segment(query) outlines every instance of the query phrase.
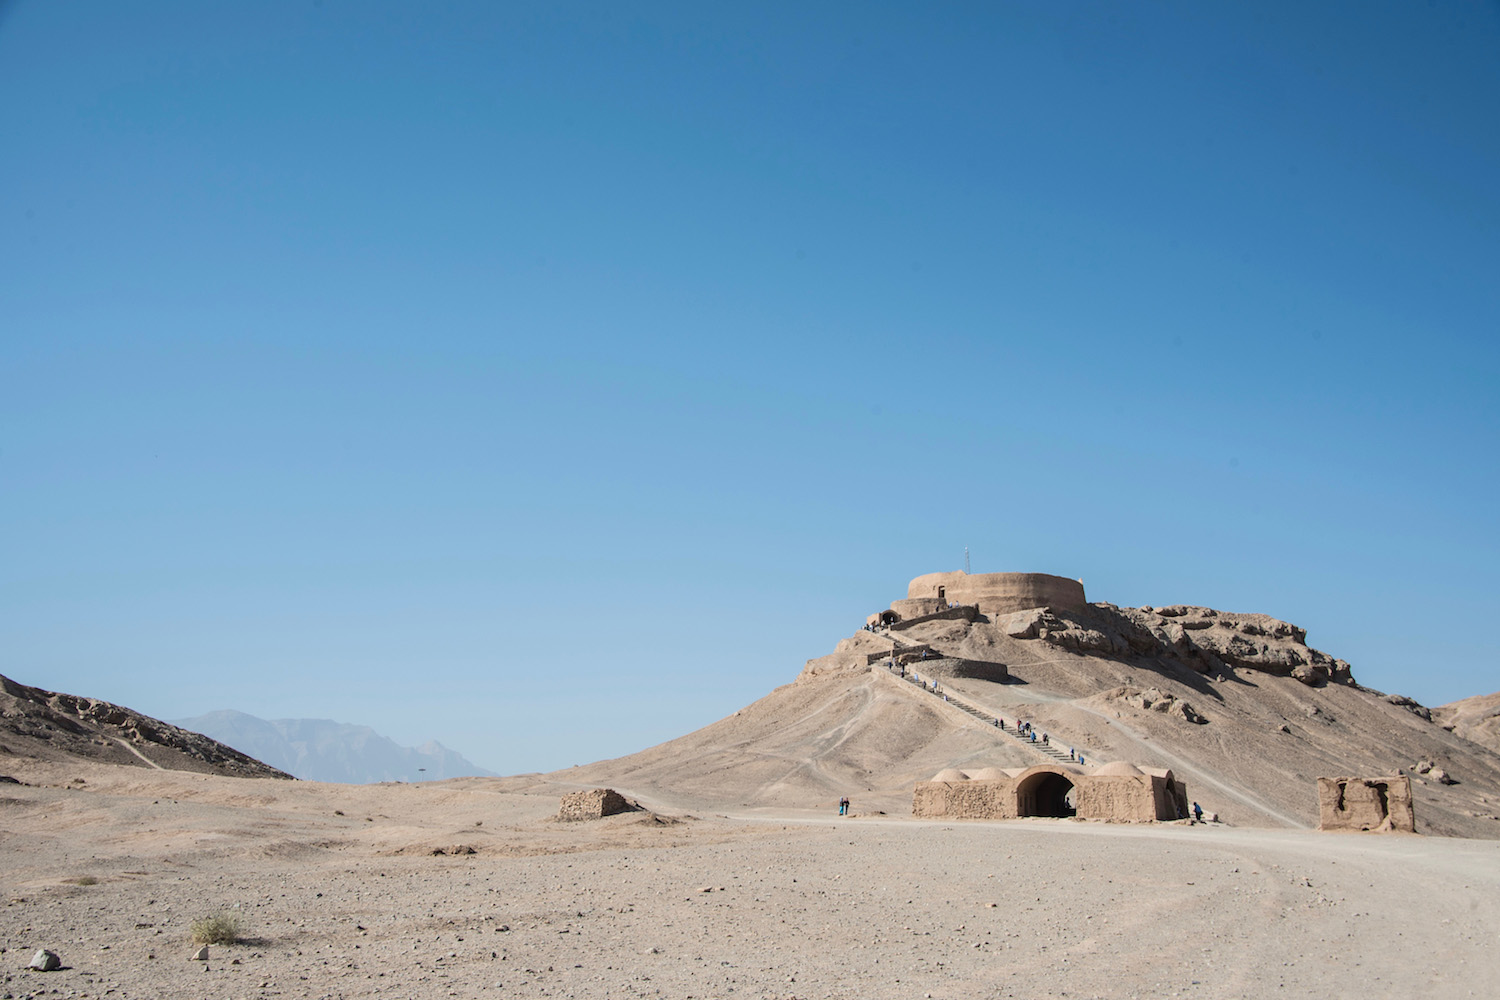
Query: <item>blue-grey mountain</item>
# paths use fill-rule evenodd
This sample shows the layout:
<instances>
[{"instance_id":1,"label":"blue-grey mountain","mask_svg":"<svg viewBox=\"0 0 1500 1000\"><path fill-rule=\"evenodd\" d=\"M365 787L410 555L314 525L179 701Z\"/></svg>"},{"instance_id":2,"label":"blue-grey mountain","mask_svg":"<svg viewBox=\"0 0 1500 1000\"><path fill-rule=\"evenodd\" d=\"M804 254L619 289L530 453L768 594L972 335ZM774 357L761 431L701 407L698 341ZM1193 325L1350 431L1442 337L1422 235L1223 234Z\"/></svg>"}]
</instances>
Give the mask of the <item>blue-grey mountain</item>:
<instances>
[{"instance_id":1,"label":"blue-grey mountain","mask_svg":"<svg viewBox=\"0 0 1500 1000\"><path fill-rule=\"evenodd\" d=\"M265 720L239 711L223 710L174 722L178 726L200 733L304 780L360 784L387 781L428 781L461 776L491 776L495 773L479 767L434 740L415 748L402 746L368 727L318 719Z\"/></svg>"}]
</instances>

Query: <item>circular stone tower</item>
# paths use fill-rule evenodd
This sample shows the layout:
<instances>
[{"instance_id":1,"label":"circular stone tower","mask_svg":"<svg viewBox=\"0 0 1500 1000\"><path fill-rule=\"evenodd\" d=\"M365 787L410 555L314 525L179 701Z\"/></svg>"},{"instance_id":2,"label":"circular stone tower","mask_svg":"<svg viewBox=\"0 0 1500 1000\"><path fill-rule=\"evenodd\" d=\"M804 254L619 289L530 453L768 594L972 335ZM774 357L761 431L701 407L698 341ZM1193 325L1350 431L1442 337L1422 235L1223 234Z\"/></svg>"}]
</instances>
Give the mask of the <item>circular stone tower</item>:
<instances>
[{"instance_id":1,"label":"circular stone tower","mask_svg":"<svg viewBox=\"0 0 1500 1000\"><path fill-rule=\"evenodd\" d=\"M982 614L1001 614L1041 607L1080 608L1087 603L1083 586L1080 581L1048 574L1021 573L970 574L960 571L925 574L910 581L907 599L939 600L957 605L977 604Z\"/></svg>"}]
</instances>

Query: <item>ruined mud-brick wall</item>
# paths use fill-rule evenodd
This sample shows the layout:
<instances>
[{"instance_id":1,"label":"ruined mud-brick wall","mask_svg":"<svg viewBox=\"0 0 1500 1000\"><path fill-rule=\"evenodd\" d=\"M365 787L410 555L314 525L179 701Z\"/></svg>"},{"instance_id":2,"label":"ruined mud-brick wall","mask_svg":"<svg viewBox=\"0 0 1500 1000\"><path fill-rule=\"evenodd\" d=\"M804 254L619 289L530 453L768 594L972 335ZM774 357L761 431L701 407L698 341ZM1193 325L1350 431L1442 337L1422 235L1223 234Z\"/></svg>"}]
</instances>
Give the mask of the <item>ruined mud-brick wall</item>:
<instances>
[{"instance_id":1,"label":"ruined mud-brick wall","mask_svg":"<svg viewBox=\"0 0 1500 1000\"><path fill-rule=\"evenodd\" d=\"M1040 607L1081 608L1087 604L1083 585L1076 580L1046 574L1022 573L969 574L958 571L922 575L909 582L907 600L923 598L936 599L939 587L943 588L945 601L954 604L977 604L981 612L987 614L1000 614Z\"/></svg>"},{"instance_id":2,"label":"ruined mud-brick wall","mask_svg":"<svg viewBox=\"0 0 1500 1000\"><path fill-rule=\"evenodd\" d=\"M979 616L978 605L966 604L914 616L902 615L900 620L891 624L890 628L894 631L902 631L917 625L936 620L952 620L961 619L971 622L976 621ZM892 603L892 609L901 614L896 605L908 605L915 602L905 601L898 601Z\"/></svg>"},{"instance_id":3,"label":"ruined mud-brick wall","mask_svg":"<svg viewBox=\"0 0 1500 1000\"><path fill-rule=\"evenodd\" d=\"M1008 819L1017 817L1016 805L1015 780L974 780L957 782L931 781L916 783L913 796L913 816L921 818L979 819Z\"/></svg>"},{"instance_id":4,"label":"ruined mud-brick wall","mask_svg":"<svg viewBox=\"0 0 1500 1000\"><path fill-rule=\"evenodd\" d=\"M1367 778L1345 777L1318 779L1320 831L1344 831L1415 832L1410 780L1405 774Z\"/></svg>"},{"instance_id":5,"label":"ruined mud-brick wall","mask_svg":"<svg viewBox=\"0 0 1500 1000\"><path fill-rule=\"evenodd\" d=\"M564 821L575 821L599 819L607 816L629 811L632 807L628 800L614 790L602 788L569 793L562 796L558 819Z\"/></svg>"},{"instance_id":6,"label":"ruined mud-brick wall","mask_svg":"<svg viewBox=\"0 0 1500 1000\"><path fill-rule=\"evenodd\" d=\"M949 602L946 598L941 602L935 597L899 599L891 602L890 609L904 622L909 622L915 619L925 619L929 616L947 610Z\"/></svg>"},{"instance_id":7,"label":"ruined mud-brick wall","mask_svg":"<svg viewBox=\"0 0 1500 1000\"><path fill-rule=\"evenodd\" d=\"M1167 788L1167 779L1153 775L1111 776L1080 777L1075 784L1076 812L1079 817L1124 822L1147 822L1161 820L1174 820L1178 818Z\"/></svg>"}]
</instances>

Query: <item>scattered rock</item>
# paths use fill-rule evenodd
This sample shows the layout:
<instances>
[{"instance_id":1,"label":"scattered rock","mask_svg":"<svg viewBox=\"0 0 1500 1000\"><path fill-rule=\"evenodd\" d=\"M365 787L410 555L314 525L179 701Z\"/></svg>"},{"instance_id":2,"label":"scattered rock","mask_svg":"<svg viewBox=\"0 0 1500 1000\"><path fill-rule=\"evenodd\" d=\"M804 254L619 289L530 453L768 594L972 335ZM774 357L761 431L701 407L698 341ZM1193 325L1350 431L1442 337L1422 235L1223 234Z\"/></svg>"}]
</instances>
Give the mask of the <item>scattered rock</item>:
<instances>
[{"instance_id":1,"label":"scattered rock","mask_svg":"<svg viewBox=\"0 0 1500 1000\"><path fill-rule=\"evenodd\" d=\"M1445 785L1452 785L1458 783L1444 769L1434 767L1428 773L1428 777L1432 780Z\"/></svg>"},{"instance_id":2,"label":"scattered rock","mask_svg":"<svg viewBox=\"0 0 1500 1000\"><path fill-rule=\"evenodd\" d=\"M1407 696L1396 694L1386 695L1385 700L1389 703L1406 709L1426 721L1432 721L1431 710Z\"/></svg>"},{"instance_id":3,"label":"scattered rock","mask_svg":"<svg viewBox=\"0 0 1500 1000\"><path fill-rule=\"evenodd\" d=\"M1434 762L1427 760L1422 760L1415 764L1412 769L1416 774L1426 774L1431 771L1435 766Z\"/></svg>"},{"instance_id":4,"label":"scattered rock","mask_svg":"<svg viewBox=\"0 0 1500 1000\"><path fill-rule=\"evenodd\" d=\"M44 972L55 971L61 968L60 958L55 952L42 948L35 953L27 967L32 970Z\"/></svg>"},{"instance_id":5,"label":"scattered rock","mask_svg":"<svg viewBox=\"0 0 1500 1000\"><path fill-rule=\"evenodd\" d=\"M1001 618L997 623L1004 632L1012 638L1021 639L1036 639L1043 628L1060 625L1045 607L1014 612Z\"/></svg>"},{"instance_id":6,"label":"scattered rock","mask_svg":"<svg viewBox=\"0 0 1500 1000\"><path fill-rule=\"evenodd\" d=\"M1286 734L1290 734L1291 731L1288 725L1283 723L1276 727L1276 731Z\"/></svg>"},{"instance_id":7,"label":"scattered rock","mask_svg":"<svg viewBox=\"0 0 1500 1000\"><path fill-rule=\"evenodd\" d=\"M1304 663L1294 667L1292 671L1292 677L1302 683L1314 687L1320 687L1326 685L1330 678L1330 672L1324 664L1318 663Z\"/></svg>"},{"instance_id":8,"label":"scattered rock","mask_svg":"<svg viewBox=\"0 0 1500 1000\"><path fill-rule=\"evenodd\" d=\"M1208 720L1196 711L1189 702L1182 700L1174 700L1168 710L1168 714L1187 722L1197 725L1207 724Z\"/></svg>"},{"instance_id":9,"label":"scattered rock","mask_svg":"<svg viewBox=\"0 0 1500 1000\"><path fill-rule=\"evenodd\" d=\"M208 961L209 957L209 949L206 944L197 949L191 956L189 960L196 962Z\"/></svg>"}]
</instances>

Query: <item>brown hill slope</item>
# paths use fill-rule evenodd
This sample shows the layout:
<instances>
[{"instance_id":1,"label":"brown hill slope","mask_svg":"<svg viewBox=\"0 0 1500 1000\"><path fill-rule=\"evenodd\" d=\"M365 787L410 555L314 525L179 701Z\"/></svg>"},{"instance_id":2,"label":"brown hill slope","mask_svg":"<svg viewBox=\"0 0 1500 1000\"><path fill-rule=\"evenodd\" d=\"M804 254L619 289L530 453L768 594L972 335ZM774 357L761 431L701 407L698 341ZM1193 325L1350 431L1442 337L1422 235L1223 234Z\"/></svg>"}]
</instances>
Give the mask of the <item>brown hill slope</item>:
<instances>
[{"instance_id":1,"label":"brown hill slope","mask_svg":"<svg viewBox=\"0 0 1500 1000\"><path fill-rule=\"evenodd\" d=\"M177 727L105 701L52 692L24 685L0 675L0 773L4 773L6 759L23 758L51 762L79 758L122 765L248 777L266 777L292 780L292 776L204 736Z\"/></svg>"},{"instance_id":2,"label":"brown hill slope","mask_svg":"<svg viewBox=\"0 0 1500 1000\"><path fill-rule=\"evenodd\" d=\"M936 658L911 664L951 692L1006 719L1025 718L1095 764L1120 759L1174 770L1194 799L1232 824L1313 827L1317 821L1316 777L1408 773L1412 778L1420 831L1444 835L1500 839L1500 756L1433 723L1422 706L1354 684L1348 665L1307 646L1303 630L1263 615L1233 615L1204 608L1128 609L1095 604L1079 610L931 621L895 633L898 643L928 645ZM614 784L633 793L690 808L827 807L847 793L859 811L907 812L913 783L948 767L1019 766L1042 762L1043 757L876 665L867 665L868 653L891 649L891 635L862 631L841 642L834 653L809 662L796 682L701 730L628 757L558 772L572 781ZM1448 786L1411 770L1421 760L1433 761L1457 781Z\"/></svg>"},{"instance_id":3,"label":"brown hill slope","mask_svg":"<svg viewBox=\"0 0 1500 1000\"><path fill-rule=\"evenodd\" d=\"M1500 691L1492 694L1475 696L1457 701L1432 709L1433 721L1463 738L1500 753Z\"/></svg>"}]
</instances>

